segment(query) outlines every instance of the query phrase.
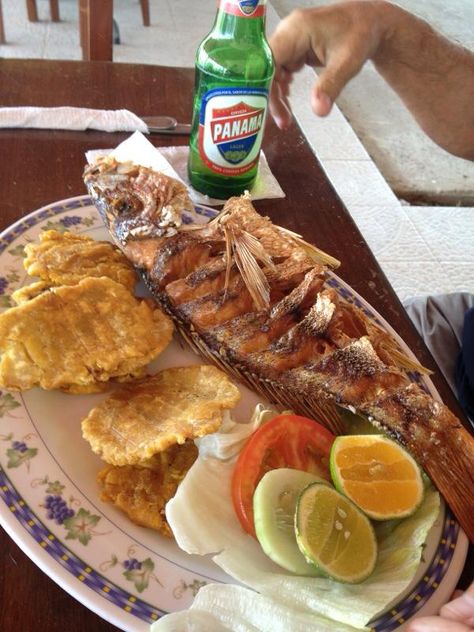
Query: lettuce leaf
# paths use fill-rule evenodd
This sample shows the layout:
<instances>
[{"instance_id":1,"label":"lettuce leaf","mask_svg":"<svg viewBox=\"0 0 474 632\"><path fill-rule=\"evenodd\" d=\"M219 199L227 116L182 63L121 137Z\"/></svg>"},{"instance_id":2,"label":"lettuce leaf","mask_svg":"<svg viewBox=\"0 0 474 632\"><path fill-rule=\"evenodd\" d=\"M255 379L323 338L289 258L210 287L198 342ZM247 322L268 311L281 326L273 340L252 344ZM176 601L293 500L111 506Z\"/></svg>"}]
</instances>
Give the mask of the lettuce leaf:
<instances>
[{"instance_id":1,"label":"lettuce leaf","mask_svg":"<svg viewBox=\"0 0 474 632\"><path fill-rule=\"evenodd\" d=\"M179 546L188 553L213 556L215 563L244 586L210 585L199 592L190 611L179 614L181 626L186 622L189 627L166 627L174 615L166 616L152 626L153 632L168 630L225 630L227 626L236 631L263 631L292 630L308 629L308 620L317 631L362 629L410 584L418 568L425 540L440 511L440 495L430 486L426 489L423 503L414 515L402 521L376 525L379 552L376 567L372 575L361 584L353 585L339 583L324 577L311 578L295 576L275 564L264 554L256 540L243 531L234 512L231 497L231 479L236 458L246 439L270 413L258 406L249 424L236 423L227 418L219 432L199 439L199 456L166 509L167 518ZM292 621L287 627L281 625L282 620Z\"/></svg>"},{"instance_id":2,"label":"lettuce leaf","mask_svg":"<svg viewBox=\"0 0 474 632\"><path fill-rule=\"evenodd\" d=\"M210 584L200 589L190 609L165 616L151 627L152 632L289 632L307 632L312 629L321 632L354 632L355 628L341 624L312 613L299 611L285 607L271 599L248 589L239 586L226 584Z\"/></svg>"}]
</instances>

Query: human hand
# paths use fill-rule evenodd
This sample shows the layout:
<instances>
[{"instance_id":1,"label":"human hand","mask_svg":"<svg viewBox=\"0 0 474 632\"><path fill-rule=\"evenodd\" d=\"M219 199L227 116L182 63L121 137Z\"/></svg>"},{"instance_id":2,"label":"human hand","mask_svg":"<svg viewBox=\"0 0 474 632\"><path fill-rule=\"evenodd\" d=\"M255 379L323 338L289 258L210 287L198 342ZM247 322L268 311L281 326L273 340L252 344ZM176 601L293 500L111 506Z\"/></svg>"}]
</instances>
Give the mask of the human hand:
<instances>
[{"instance_id":1,"label":"human hand","mask_svg":"<svg viewBox=\"0 0 474 632\"><path fill-rule=\"evenodd\" d=\"M472 632L474 629L474 583L462 594L459 590L453 595L453 599L442 607L438 616L422 617L415 619L407 625L406 632Z\"/></svg>"},{"instance_id":2,"label":"human hand","mask_svg":"<svg viewBox=\"0 0 474 632\"><path fill-rule=\"evenodd\" d=\"M384 2L368 0L353 0L348 2L317 8L297 9L281 22L269 41L276 63L276 70L270 98L270 111L278 126L283 129L287 128L291 121L291 111L288 99L293 74L301 69L304 65L324 67L312 90L311 101L313 111L320 116L326 116L330 112L333 103L347 82L359 72L366 60L374 56L381 42L386 28L384 20Z\"/></svg>"},{"instance_id":3,"label":"human hand","mask_svg":"<svg viewBox=\"0 0 474 632\"><path fill-rule=\"evenodd\" d=\"M305 65L324 67L316 80L311 93L312 110L319 116L326 116L330 111L334 101L348 81L357 74L368 59L372 60L377 71L402 100L423 130L439 145L455 155L474 161L474 53L450 41L417 16L386 0L351 0L323 7L295 10L281 22L269 41L276 63L276 70L270 98L270 111L279 128L286 129L290 125L292 116L289 101L290 85L294 74Z\"/></svg>"}]
</instances>

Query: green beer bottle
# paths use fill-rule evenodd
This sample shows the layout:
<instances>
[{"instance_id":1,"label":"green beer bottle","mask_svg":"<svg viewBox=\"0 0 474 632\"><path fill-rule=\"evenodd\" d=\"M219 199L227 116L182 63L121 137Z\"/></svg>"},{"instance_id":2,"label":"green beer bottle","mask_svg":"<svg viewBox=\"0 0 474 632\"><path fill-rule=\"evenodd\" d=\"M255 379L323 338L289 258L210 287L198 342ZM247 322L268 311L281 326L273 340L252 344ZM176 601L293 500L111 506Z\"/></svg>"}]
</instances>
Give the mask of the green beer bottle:
<instances>
[{"instance_id":1,"label":"green beer bottle","mask_svg":"<svg viewBox=\"0 0 474 632\"><path fill-rule=\"evenodd\" d=\"M268 95L274 71L272 54L265 37L265 22L266 0L220 0L214 27L200 45L197 52L192 126L188 166L189 179L195 189L212 197L225 199L251 188L256 178L267 107Z\"/></svg>"}]
</instances>

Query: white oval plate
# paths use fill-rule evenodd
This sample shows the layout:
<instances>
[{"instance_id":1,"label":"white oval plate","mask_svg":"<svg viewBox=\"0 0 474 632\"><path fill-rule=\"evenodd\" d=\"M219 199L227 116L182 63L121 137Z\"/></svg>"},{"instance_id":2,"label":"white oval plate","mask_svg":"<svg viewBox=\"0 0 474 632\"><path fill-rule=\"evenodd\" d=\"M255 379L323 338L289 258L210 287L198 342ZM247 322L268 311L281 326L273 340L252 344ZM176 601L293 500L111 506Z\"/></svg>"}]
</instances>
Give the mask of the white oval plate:
<instances>
[{"instance_id":1,"label":"white oval plate","mask_svg":"<svg viewBox=\"0 0 474 632\"><path fill-rule=\"evenodd\" d=\"M95 476L103 464L82 438L80 421L105 395L70 395L60 392L33 389L22 393L0 392L0 523L20 547L43 571L83 604L111 623L129 632L143 632L163 614L189 607L197 591L204 583L233 581L210 560L184 553L172 542L151 530L136 526L120 511L99 500ZM393 630L415 615L434 613L449 597L461 573L467 551L468 541L449 509L445 508L430 535L423 562L412 585L372 623L372 629L378 632ZM0 237L0 309L11 307L10 295L13 291L31 282L22 265L24 245L37 239L42 231L52 229L87 234L96 239L110 239L89 197L81 196L54 203L32 213L7 229ZM173 342L150 368L154 371L171 366L195 365L201 361L190 351ZM411 353L390 326L366 302L338 277L333 275L329 283L348 300L352 301L397 338L407 351ZM235 413L236 420L246 420L260 398L242 386L243 398ZM195 207L203 222L217 213L211 208ZM438 397L430 380L424 380L425 388ZM52 515L48 507L52 501L56 508ZM60 511L61 507L68 510L68 518Z\"/></svg>"}]
</instances>

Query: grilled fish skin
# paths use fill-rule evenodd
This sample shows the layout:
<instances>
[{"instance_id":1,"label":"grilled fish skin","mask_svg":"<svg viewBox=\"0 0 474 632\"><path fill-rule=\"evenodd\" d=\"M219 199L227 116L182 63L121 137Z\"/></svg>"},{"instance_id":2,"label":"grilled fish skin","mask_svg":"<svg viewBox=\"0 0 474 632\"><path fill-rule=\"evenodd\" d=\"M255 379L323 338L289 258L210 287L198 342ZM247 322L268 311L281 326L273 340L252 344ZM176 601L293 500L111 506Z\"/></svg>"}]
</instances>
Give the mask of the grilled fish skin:
<instances>
[{"instance_id":1,"label":"grilled fish skin","mask_svg":"<svg viewBox=\"0 0 474 632\"><path fill-rule=\"evenodd\" d=\"M100 173L88 171L85 175L85 183L114 239L137 269L155 298L173 319L179 332L194 350L281 407L317 419L338 434L345 432L337 406L358 411L408 449L431 478L450 506L470 539L474 541L474 439L447 407L433 400L408 374L428 372L406 356L391 336L369 320L361 311L333 291L327 283L328 267L336 262L291 233L260 216L246 197L231 198L218 216L203 226L180 226L171 234L154 235L129 232L132 187L121 181L120 190L106 189L100 179ZM128 209L126 218L121 213L120 208Z\"/></svg>"}]
</instances>

